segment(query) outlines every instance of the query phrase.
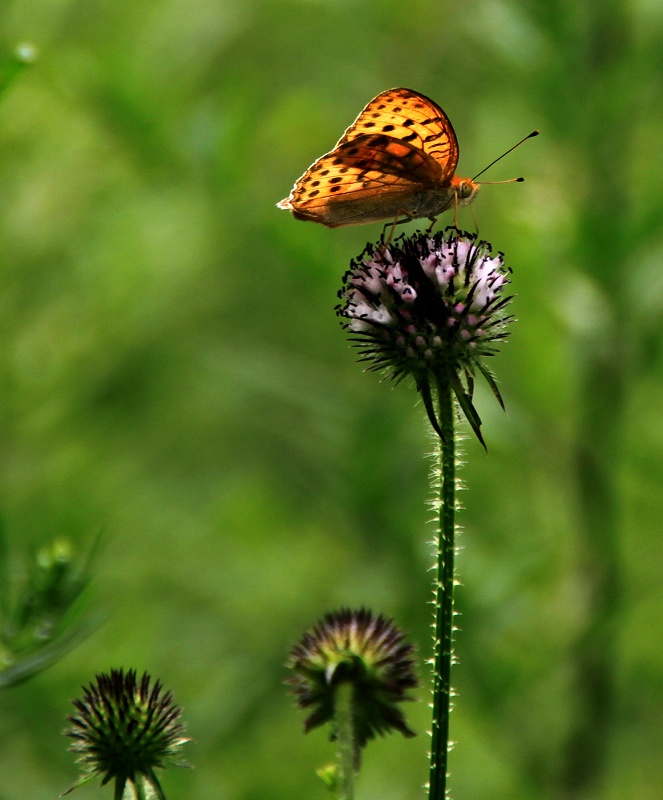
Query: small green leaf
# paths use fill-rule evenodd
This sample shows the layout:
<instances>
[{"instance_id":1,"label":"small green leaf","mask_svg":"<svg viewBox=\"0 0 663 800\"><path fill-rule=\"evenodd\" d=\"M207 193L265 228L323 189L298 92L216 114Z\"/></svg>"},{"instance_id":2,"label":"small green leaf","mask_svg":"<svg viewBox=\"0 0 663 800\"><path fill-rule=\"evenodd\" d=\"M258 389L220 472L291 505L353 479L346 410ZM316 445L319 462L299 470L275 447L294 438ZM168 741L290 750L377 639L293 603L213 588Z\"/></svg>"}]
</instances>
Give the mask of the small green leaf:
<instances>
[{"instance_id":1,"label":"small green leaf","mask_svg":"<svg viewBox=\"0 0 663 800\"><path fill-rule=\"evenodd\" d=\"M33 63L36 58L36 48L28 42L17 46L12 54L7 57L0 58L0 95L2 95L9 87L15 78L28 66Z\"/></svg>"},{"instance_id":2,"label":"small green leaf","mask_svg":"<svg viewBox=\"0 0 663 800\"><path fill-rule=\"evenodd\" d=\"M336 792L338 785L338 766L335 764L330 764L316 770L316 773L325 785L328 790L333 793Z\"/></svg>"}]
</instances>

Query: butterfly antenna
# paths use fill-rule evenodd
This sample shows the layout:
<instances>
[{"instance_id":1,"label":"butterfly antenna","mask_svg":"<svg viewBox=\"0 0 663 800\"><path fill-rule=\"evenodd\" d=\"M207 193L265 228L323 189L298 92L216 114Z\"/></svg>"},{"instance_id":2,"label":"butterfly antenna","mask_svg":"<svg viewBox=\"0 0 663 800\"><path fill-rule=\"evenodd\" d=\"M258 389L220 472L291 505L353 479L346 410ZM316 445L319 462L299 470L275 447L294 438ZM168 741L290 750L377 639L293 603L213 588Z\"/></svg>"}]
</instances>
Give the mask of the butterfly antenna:
<instances>
[{"instance_id":1,"label":"butterfly antenna","mask_svg":"<svg viewBox=\"0 0 663 800\"><path fill-rule=\"evenodd\" d=\"M525 180L523 176L515 178L497 181L485 181L477 182L481 185L496 185L509 183L514 182L522 182Z\"/></svg>"},{"instance_id":2,"label":"butterfly antenna","mask_svg":"<svg viewBox=\"0 0 663 800\"><path fill-rule=\"evenodd\" d=\"M521 145L530 138L537 136L540 132L539 130L535 130L522 139L517 143L502 154L472 178L473 181L488 170L491 167L501 159ZM523 178L517 178L506 181L494 182L496 183L519 182L523 181Z\"/></svg>"}]
</instances>

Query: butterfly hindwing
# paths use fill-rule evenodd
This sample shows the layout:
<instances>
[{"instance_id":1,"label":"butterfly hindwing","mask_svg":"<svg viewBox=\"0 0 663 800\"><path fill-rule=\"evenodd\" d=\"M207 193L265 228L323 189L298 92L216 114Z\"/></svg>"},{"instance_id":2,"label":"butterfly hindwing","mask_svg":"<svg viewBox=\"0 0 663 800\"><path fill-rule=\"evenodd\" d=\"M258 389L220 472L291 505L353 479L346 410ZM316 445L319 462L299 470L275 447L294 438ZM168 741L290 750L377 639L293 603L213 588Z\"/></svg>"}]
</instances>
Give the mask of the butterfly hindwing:
<instances>
[{"instance_id":1,"label":"butterfly hindwing","mask_svg":"<svg viewBox=\"0 0 663 800\"><path fill-rule=\"evenodd\" d=\"M290 199L300 206L316 207L330 201L366 191L379 190L383 192L410 193L413 185L428 187L439 182L440 168L433 158L408 144L381 134L358 136L318 159L297 182Z\"/></svg>"}]
</instances>

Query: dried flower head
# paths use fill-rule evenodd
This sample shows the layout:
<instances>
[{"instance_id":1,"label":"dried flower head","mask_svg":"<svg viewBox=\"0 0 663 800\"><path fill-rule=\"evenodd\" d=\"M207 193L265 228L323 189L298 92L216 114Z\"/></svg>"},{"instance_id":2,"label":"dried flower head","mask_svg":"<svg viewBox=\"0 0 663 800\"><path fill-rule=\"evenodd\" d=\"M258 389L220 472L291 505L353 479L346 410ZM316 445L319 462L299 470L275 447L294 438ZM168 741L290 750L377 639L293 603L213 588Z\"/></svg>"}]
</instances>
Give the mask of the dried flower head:
<instances>
[{"instance_id":1,"label":"dried flower head","mask_svg":"<svg viewBox=\"0 0 663 800\"><path fill-rule=\"evenodd\" d=\"M84 698L73 701L77 713L66 718L73 726L64 732L75 741L70 749L78 755L77 762L85 773L72 789L96 776L102 776L102 785L115 780L115 797L122 797L126 783L146 782L160 799L164 796L154 770L171 764L187 766L179 757L182 746L190 740L183 736L185 726L181 721L181 708L174 704L171 693L161 694L162 686L159 681L150 686L150 677L146 672L138 682L134 669L124 673L122 669L96 675L96 682L84 688Z\"/></svg>"},{"instance_id":2,"label":"dried flower head","mask_svg":"<svg viewBox=\"0 0 663 800\"><path fill-rule=\"evenodd\" d=\"M442 437L432 402L432 390L450 386L477 436L482 441L479 417L472 403L473 379L477 370L484 376L501 404L501 398L493 377L481 360L497 353L497 343L507 336L506 325L513 318L504 312L512 297L504 293L509 282L502 254L492 255L490 244L452 228L430 236L421 232L409 237L402 236L390 243L369 244L358 258L352 261L339 296L343 303L336 308L361 355L361 360L370 362L369 370L381 370L397 381L412 375L433 426Z\"/></svg>"},{"instance_id":3,"label":"dried flower head","mask_svg":"<svg viewBox=\"0 0 663 800\"><path fill-rule=\"evenodd\" d=\"M398 704L411 699L407 691L419 685L414 670L414 647L404 641L405 635L392 620L380 615L376 617L367 609L341 611L326 614L323 619L305 634L300 642L291 652L288 664L294 675L287 680L301 708L311 710L303 725L306 732L327 722L332 722L331 738L335 739L334 720L336 688L341 684L351 685L355 743L360 748L377 734L384 735L394 728L407 737L416 735L407 725Z\"/></svg>"}]
</instances>

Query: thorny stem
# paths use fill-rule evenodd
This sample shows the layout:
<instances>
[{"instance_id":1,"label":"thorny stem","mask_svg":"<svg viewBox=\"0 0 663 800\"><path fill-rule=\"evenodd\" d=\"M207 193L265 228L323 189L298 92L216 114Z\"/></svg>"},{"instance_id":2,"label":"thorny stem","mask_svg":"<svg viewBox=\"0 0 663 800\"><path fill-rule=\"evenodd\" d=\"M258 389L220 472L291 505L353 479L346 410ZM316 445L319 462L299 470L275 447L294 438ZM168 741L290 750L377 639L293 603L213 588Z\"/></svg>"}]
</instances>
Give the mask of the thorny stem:
<instances>
[{"instance_id":1,"label":"thorny stem","mask_svg":"<svg viewBox=\"0 0 663 800\"><path fill-rule=\"evenodd\" d=\"M435 616L432 735L429 786L429 800L445 800L449 743L449 724L451 689L450 677L452 658L453 634L453 606L455 535L455 454L454 405L452 389L448 381L438 380L439 409L437 418L444 437L438 442L440 471L440 487L439 528L437 546L437 566L434 593Z\"/></svg>"}]
</instances>

